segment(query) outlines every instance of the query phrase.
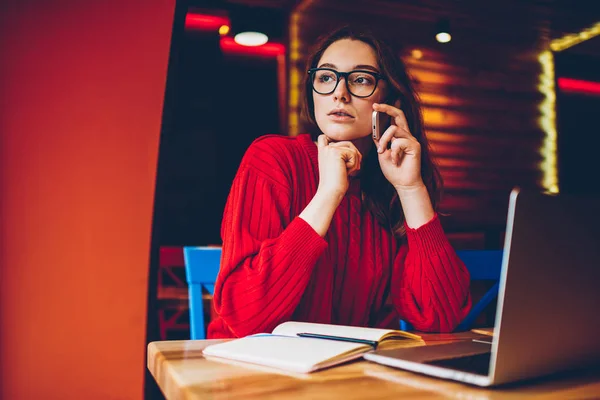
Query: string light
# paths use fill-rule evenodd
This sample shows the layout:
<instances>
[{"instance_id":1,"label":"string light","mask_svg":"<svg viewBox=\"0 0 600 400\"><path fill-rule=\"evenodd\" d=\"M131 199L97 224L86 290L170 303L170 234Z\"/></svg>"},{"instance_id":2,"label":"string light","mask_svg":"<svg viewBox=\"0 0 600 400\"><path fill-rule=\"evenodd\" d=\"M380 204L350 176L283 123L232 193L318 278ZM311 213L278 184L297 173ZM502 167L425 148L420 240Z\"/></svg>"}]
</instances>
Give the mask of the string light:
<instances>
[{"instance_id":1,"label":"string light","mask_svg":"<svg viewBox=\"0 0 600 400\"><path fill-rule=\"evenodd\" d=\"M578 33L568 34L560 38L552 40L550 44L550 49L541 53L538 58L542 70L539 77L538 91L544 96L539 108L541 115L538 121L541 128L545 134L544 140L540 152L543 158L540 167L543 174L542 183L543 188L552 193L559 193L559 187L557 161L557 139L556 116L556 95L555 78L554 57L552 51L556 52L560 52L600 34L600 21Z\"/></svg>"},{"instance_id":2,"label":"string light","mask_svg":"<svg viewBox=\"0 0 600 400\"><path fill-rule=\"evenodd\" d=\"M290 16L289 35L289 51L290 71L288 107L289 107L289 116L288 123L290 136L298 136L300 127L300 100L301 86L303 81L302 77L304 76L301 72L299 65L302 55L300 49L302 48L299 31L300 19L302 14L315 0L303 0L296 7Z\"/></svg>"},{"instance_id":3,"label":"string light","mask_svg":"<svg viewBox=\"0 0 600 400\"><path fill-rule=\"evenodd\" d=\"M559 189L558 180L557 157L556 103L556 93L554 79L554 63L553 56L551 51L544 51L538 58L542 68L542 71L539 77L538 89L544 97L538 108L541 114L538 121L541 128L544 131L545 135L540 151L542 158L540 168L543 173L542 183L542 187L551 193L558 193Z\"/></svg>"},{"instance_id":4,"label":"string light","mask_svg":"<svg viewBox=\"0 0 600 400\"><path fill-rule=\"evenodd\" d=\"M587 40L588 40L600 34L600 22L598 22L593 25L578 33L574 33L566 35L561 38L556 39L552 40L550 46L551 50L557 52L565 50Z\"/></svg>"}]
</instances>

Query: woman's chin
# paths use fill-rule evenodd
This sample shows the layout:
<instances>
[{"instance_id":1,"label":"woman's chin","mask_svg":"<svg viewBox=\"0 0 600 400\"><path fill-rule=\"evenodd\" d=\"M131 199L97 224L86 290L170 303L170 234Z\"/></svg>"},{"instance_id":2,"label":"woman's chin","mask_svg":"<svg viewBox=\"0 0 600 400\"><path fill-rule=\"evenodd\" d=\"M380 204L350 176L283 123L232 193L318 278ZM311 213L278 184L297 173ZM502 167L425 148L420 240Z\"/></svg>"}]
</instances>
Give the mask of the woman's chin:
<instances>
[{"instance_id":1,"label":"woman's chin","mask_svg":"<svg viewBox=\"0 0 600 400\"><path fill-rule=\"evenodd\" d=\"M370 133L363 133L344 130L341 131L337 129L327 129L322 132L332 141L338 142L341 141L348 141L360 139L366 137L370 135Z\"/></svg>"}]
</instances>

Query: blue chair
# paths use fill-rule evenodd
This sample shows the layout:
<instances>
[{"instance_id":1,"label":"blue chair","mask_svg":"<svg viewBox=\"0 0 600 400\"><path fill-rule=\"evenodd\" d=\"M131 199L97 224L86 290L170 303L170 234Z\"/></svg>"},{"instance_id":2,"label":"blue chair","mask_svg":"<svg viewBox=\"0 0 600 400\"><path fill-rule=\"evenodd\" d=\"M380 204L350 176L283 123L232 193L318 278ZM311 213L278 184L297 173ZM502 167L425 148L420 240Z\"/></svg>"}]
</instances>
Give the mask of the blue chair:
<instances>
[{"instance_id":1,"label":"blue chair","mask_svg":"<svg viewBox=\"0 0 600 400\"><path fill-rule=\"evenodd\" d=\"M189 295L190 325L191 339L205 339L205 329L204 312L202 295L203 286L210 294L214 294L214 285L219 271L221 255L221 247L184 247L184 258ZM471 281L486 280L497 281L472 308L470 312L458 326L455 331L469 330L475 320L490 302L496 298L498 293L500 272L501 269L503 250L468 250L464 251L457 251L457 255L462 259L471 276ZM413 331L412 325L406 321L400 320L400 330Z\"/></svg>"},{"instance_id":2,"label":"blue chair","mask_svg":"<svg viewBox=\"0 0 600 400\"><path fill-rule=\"evenodd\" d=\"M202 293L202 288L205 288L210 294L214 294L214 287L220 266L221 252L221 248L217 247L184 247L184 259L189 298L190 334L192 340L206 339L205 329L204 312Z\"/></svg>"},{"instance_id":3,"label":"blue chair","mask_svg":"<svg viewBox=\"0 0 600 400\"><path fill-rule=\"evenodd\" d=\"M454 331L465 331L471 329L473 323L481 313L498 295L499 283L503 254L503 250L465 250L455 252L464 263L470 274L471 281L486 280L497 281L473 307L469 313L458 326ZM402 320L400 322L400 329L408 331L413 330L412 324Z\"/></svg>"}]
</instances>

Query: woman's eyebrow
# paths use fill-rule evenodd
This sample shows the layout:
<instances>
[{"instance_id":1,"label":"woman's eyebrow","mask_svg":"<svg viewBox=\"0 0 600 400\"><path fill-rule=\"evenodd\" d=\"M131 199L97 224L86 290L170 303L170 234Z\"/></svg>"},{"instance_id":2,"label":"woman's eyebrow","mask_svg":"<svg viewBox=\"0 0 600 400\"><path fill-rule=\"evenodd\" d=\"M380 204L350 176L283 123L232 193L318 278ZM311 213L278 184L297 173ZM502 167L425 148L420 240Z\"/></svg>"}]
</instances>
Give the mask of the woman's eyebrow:
<instances>
[{"instance_id":1,"label":"woman's eyebrow","mask_svg":"<svg viewBox=\"0 0 600 400\"><path fill-rule=\"evenodd\" d=\"M355 65L353 69L371 70L378 73L379 72L377 68L373 66L364 64L358 64L360 65Z\"/></svg>"},{"instance_id":2,"label":"woman's eyebrow","mask_svg":"<svg viewBox=\"0 0 600 400\"><path fill-rule=\"evenodd\" d=\"M366 70L371 70L378 73L379 72L377 68L373 66L365 64L358 64L353 67L353 70L359 69ZM325 68L338 69L336 65L329 63L325 63L321 65L317 68Z\"/></svg>"},{"instance_id":3,"label":"woman's eyebrow","mask_svg":"<svg viewBox=\"0 0 600 400\"><path fill-rule=\"evenodd\" d=\"M318 68L326 68L337 69L337 67L333 64L327 63L323 63L325 64L321 64Z\"/></svg>"}]
</instances>

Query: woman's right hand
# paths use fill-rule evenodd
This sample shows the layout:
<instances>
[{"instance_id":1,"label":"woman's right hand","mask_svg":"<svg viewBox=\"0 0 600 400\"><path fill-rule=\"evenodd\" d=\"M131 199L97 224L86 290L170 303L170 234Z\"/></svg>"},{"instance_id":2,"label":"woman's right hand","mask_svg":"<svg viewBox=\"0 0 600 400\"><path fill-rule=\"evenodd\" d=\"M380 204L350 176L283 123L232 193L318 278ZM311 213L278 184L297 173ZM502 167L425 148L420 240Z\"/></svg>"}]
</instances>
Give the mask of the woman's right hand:
<instances>
[{"instance_id":1,"label":"woman's right hand","mask_svg":"<svg viewBox=\"0 0 600 400\"><path fill-rule=\"evenodd\" d=\"M331 196L341 199L345 194L349 186L349 177L357 174L361 167L362 155L351 141L334 142L330 142L326 135L322 134L318 138L317 144L318 148L319 180L318 192L322 193L328 197Z\"/></svg>"},{"instance_id":2,"label":"woman's right hand","mask_svg":"<svg viewBox=\"0 0 600 400\"><path fill-rule=\"evenodd\" d=\"M325 237L335 212L349 187L349 176L357 173L360 169L362 156L354 144L348 141L331 143L325 135L320 135L317 142L318 150L319 184L316 194L299 216L311 226L320 236Z\"/></svg>"}]
</instances>

